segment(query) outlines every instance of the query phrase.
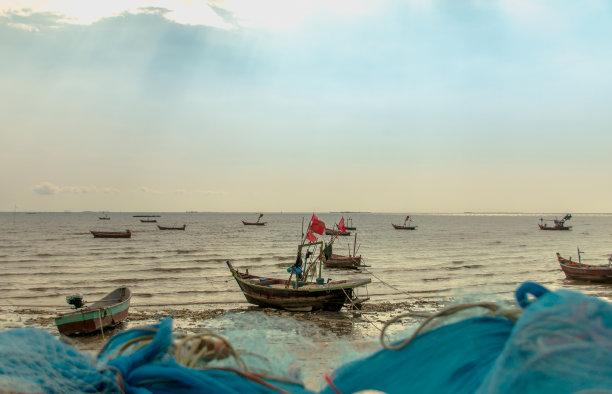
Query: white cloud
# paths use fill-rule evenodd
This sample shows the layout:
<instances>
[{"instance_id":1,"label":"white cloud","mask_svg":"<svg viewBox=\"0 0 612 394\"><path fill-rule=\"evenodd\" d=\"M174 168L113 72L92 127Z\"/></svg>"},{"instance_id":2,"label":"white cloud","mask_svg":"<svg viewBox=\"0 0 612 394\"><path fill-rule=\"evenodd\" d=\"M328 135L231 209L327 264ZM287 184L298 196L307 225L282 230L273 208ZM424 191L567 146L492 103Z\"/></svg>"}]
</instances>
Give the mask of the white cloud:
<instances>
[{"instance_id":1,"label":"white cloud","mask_svg":"<svg viewBox=\"0 0 612 394\"><path fill-rule=\"evenodd\" d=\"M38 194L43 195L52 195L57 193L60 189L59 187L48 182L43 182L33 187L33 191Z\"/></svg>"},{"instance_id":2,"label":"white cloud","mask_svg":"<svg viewBox=\"0 0 612 394\"><path fill-rule=\"evenodd\" d=\"M104 18L117 16L127 13L135 14L150 13L152 8L167 9L163 16L177 23L189 25L202 25L223 28L231 27L220 18L206 2L184 0L180 1L170 0L92 0L85 1L79 0L24 0L17 2L0 0L0 16L18 15L22 17L42 13L52 14L58 16L58 22L65 23L86 25L94 23ZM19 24L24 28L31 29L28 24Z\"/></svg>"},{"instance_id":3,"label":"white cloud","mask_svg":"<svg viewBox=\"0 0 612 394\"><path fill-rule=\"evenodd\" d=\"M61 193L88 194L86 193L111 193L118 192L118 190L110 187L105 187L101 188L96 186L58 186L46 181L33 187L32 190L36 193L40 195L51 195Z\"/></svg>"}]
</instances>

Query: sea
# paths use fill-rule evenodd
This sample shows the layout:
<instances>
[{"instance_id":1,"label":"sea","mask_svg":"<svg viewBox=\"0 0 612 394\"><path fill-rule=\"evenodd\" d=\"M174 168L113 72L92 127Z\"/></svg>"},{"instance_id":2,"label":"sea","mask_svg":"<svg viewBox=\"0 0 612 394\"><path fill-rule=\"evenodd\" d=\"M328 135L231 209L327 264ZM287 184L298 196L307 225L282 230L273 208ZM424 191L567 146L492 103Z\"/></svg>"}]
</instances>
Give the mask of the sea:
<instances>
[{"instance_id":1,"label":"sea","mask_svg":"<svg viewBox=\"0 0 612 394\"><path fill-rule=\"evenodd\" d=\"M100 220L105 214L97 212L6 212L0 214L0 267L0 331L20 327L36 327L59 336L52 317L68 310L67 296L81 293L86 301L95 301L119 286L129 286L133 293L128 322L116 329L120 331L144 323L152 323L166 316L174 316L177 328L194 331L205 325L223 330L228 324L221 318L231 313L250 320L251 336L270 336L253 330L262 327L262 321L295 321L301 324L313 323L319 331L331 333L316 344L315 353L321 353L333 343L361 344L360 353L380 349L377 339L386 321L398 315L413 311L435 312L452 304L483 301L515 306L514 293L523 282L536 282L551 290L569 289L612 301L612 285L567 280L557 263L556 252L577 261L579 248L582 261L591 264L606 264L612 252L612 214L573 214L571 231L542 231L537 227L541 217L548 220L564 217L565 213L469 213L447 214L336 212L315 212L328 228L348 218L357 229L334 241L334 254L360 254L366 267L359 270L323 269L323 278L332 280L370 278L372 282L358 295L369 298L361 311L321 312L292 312L267 310L248 304L228 269L227 261L240 270L248 269L251 274L273 278L288 278L287 268L295 262L297 249L313 213L264 213L265 226L244 226L241 221L256 221L260 213L168 212L108 212L109 220ZM130 239L95 239L89 231L121 231L132 230ZM113 332L79 340L83 349L98 349ZM329 370L358 355L353 345L350 357L331 360L327 351L324 360ZM409 214L416 230L395 230L391 224L402 224ZM309 376L312 381L321 382L321 364L317 362ZM393 331L401 338L402 330L420 324L414 318ZM142 223L140 215L158 215L156 223ZM157 226L183 226L185 231L161 231ZM277 328L276 333L302 332L300 328ZM278 336L275 342L283 349L284 340ZM243 334L237 337L255 343ZM349 354L336 348L335 354Z\"/></svg>"}]
</instances>

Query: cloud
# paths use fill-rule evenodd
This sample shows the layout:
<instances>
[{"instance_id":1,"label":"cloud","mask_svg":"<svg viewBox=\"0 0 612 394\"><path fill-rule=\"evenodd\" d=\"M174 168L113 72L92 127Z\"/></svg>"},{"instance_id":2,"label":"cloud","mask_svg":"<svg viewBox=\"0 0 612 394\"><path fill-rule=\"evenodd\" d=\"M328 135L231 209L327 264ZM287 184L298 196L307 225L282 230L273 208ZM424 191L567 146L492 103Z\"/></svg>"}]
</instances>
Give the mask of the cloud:
<instances>
[{"instance_id":1,"label":"cloud","mask_svg":"<svg viewBox=\"0 0 612 394\"><path fill-rule=\"evenodd\" d=\"M46 2L35 0L20 1L17 5L4 2L0 2L0 18L5 18L11 26L36 31L44 27L57 27L62 24L90 25L106 18L124 16L128 14L136 15L141 14L158 14L169 20L179 24L207 26L228 29L233 28L206 2L179 2L172 0L105 0L91 1L69 0Z\"/></svg>"},{"instance_id":2,"label":"cloud","mask_svg":"<svg viewBox=\"0 0 612 394\"><path fill-rule=\"evenodd\" d=\"M42 183L33 187L33 191L38 194L41 195L52 195L57 193L60 189L59 187L52 184L48 182L42 182Z\"/></svg>"},{"instance_id":3,"label":"cloud","mask_svg":"<svg viewBox=\"0 0 612 394\"><path fill-rule=\"evenodd\" d=\"M150 188L145 186L141 186L139 190L142 192L152 194L162 194L162 192Z\"/></svg>"},{"instance_id":4,"label":"cloud","mask_svg":"<svg viewBox=\"0 0 612 394\"><path fill-rule=\"evenodd\" d=\"M224 195L227 193L223 191L203 190L199 190L198 193L210 195Z\"/></svg>"},{"instance_id":5,"label":"cloud","mask_svg":"<svg viewBox=\"0 0 612 394\"><path fill-rule=\"evenodd\" d=\"M45 181L33 187L33 191L37 194L42 195L52 195L60 193L86 194L91 193L111 193L118 192L118 190L110 187L84 186L58 186L51 183Z\"/></svg>"}]
</instances>

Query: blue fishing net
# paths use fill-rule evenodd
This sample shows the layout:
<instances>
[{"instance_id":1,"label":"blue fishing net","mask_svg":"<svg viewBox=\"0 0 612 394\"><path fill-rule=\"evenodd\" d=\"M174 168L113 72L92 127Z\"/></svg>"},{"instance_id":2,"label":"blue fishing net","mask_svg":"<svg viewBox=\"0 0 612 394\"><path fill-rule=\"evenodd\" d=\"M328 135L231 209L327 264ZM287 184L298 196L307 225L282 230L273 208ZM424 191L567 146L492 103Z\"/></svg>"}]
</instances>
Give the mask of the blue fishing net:
<instances>
[{"instance_id":1,"label":"blue fishing net","mask_svg":"<svg viewBox=\"0 0 612 394\"><path fill-rule=\"evenodd\" d=\"M543 393L608 392L612 389L612 305L602 300L567 290L552 292L537 284L526 282L516 292L517 302L524 308L518 321L514 323L502 317L474 317L440 327L417 336L406 346L398 350L382 350L370 356L341 367L330 376L330 384L320 392L332 394L337 390L345 393L373 389L389 393Z\"/></svg>"},{"instance_id":2,"label":"blue fishing net","mask_svg":"<svg viewBox=\"0 0 612 394\"><path fill-rule=\"evenodd\" d=\"M114 372L110 371L100 372L96 370L92 356L81 354L72 347L60 341L45 331L32 328L19 328L6 331L0 333L0 392L61 393L113 393L120 392L118 381Z\"/></svg>"}]
</instances>

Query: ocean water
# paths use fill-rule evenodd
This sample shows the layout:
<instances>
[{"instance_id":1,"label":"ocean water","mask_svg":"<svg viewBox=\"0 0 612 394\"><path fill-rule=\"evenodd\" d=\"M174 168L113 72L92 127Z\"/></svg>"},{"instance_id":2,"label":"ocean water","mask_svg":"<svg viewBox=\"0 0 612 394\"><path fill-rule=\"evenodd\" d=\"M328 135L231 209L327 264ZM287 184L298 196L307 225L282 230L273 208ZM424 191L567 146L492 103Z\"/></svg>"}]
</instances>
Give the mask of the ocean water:
<instances>
[{"instance_id":1,"label":"ocean water","mask_svg":"<svg viewBox=\"0 0 612 394\"><path fill-rule=\"evenodd\" d=\"M3 274L0 282L1 306L13 308L37 308L52 311L65 304L65 295L80 293L92 301L122 285L128 285L133 291L132 305L142 308L160 309L179 306L198 310L223 307L240 308L248 305L224 262L229 260L236 267L257 275L271 277L287 277L286 269L293 263L302 232L302 222L306 226L312 213L265 213L266 226L243 226L241 220L255 221L256 213L159 213L158 224L170 226L186 224L186 231L160 231L154 223L141 223L134 213L108 213L112 220L98 220L99 213L0 213L0 266ZM372 281L367 290L371 304L417 300L438 305L467 297L485 301L512 300L514 290L525 281L537 282L551 289L568 288L610 300L610 285L566 280L556 261L555 251L577 260L577 246L583 251L583 261L595 264L605 264L612 251L612 214L575 214L571 221L572 231L540 231L537 225L540 216L551 218L555 215L523 214L458 214L454 215L412 214L415 231L394 230L390 223L403 223L404 214L351 213L316 213L329 227L344 217L351 217L357 229L357 254L362 256L368 268L360 271L325 270L323 277L335 279L370 277ZM89 230L133 231L132 239L94 239ZM353 251L353 235L337 239L334 252L344 254Z\"/></svg>"}]
</instances>

